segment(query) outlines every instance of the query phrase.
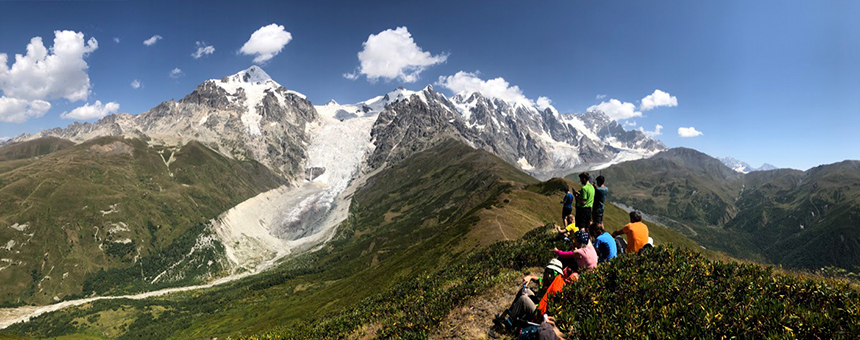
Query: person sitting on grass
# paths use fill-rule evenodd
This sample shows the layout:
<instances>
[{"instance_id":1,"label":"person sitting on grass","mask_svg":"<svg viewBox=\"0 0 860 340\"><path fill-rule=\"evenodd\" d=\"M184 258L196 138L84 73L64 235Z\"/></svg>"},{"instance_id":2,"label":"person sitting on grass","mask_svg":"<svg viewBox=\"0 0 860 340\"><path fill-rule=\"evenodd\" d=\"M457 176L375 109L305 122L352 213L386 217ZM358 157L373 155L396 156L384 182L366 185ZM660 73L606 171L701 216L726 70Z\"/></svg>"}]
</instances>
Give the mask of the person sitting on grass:
<instances>
[{"instance_id":1,"label":"person sitting on grass","mask_svg":"<svg viewBox=\"0 0 860 340\"><path fill-rule=\"evenodd\" d=\"M642 217L640 211L633 211L629 213L630 219L630 223L626 225L621 229L611 234L614 237L619 236L623 234L627 236L625 253L636 253L644 246L649 243L649 234L648 227L642 222Z\"/></svg>"},{"instance_id":2,"label":"person sitting on grass","mask_svg":"<svg viewBox=\"0 0 860 340\"><path fill-rule=\"evenodd\" d=\"M587 231L582 229L575 233L574 237L575 245L575 250L571 251L561 251L556 248L553 249L553 251L559 259L575 259L576 268L572 268L574 272L580 272L594 269L597 267L598 257L596 252L590 241L590 237Z\"/></svg>"},{"instance_id":3,"label":"person sitting on grass","mask_svg":"<svg viewBox=\"0 0 860 340\"><path fill-rule=\"evenodd\" d=\"M556 230L560 238L568 238L574 233L580 229L576 227L574 217L573 215L568 215L566 218L566 227L556 226Z\"/></svg>"},{"instance_id":4,"label":"person sitting on grass","mask_svg":"<svg viewBox=\"0 0 860 340\"><path fill-rule=\"evenodd\" d=\"M617 250L616 243L611 234L606 231L602 222L591 226L590 235L596 235L594 242L594 246L598 256L598 263L602 263L608 261L617 256Z\"/></svg>"},{"instance_id":5,"label":"person sitting on grass","mask_svg":"<svg viewBox=\"0 0 860 340\"><path fill-rule=\"evenodd\" d=\"M527 326L529 322L539 321L546 312L548 296L560 292L565 283L564 272L558 259L552 259L545 269L542 277L532 276L526 276L522 279L521 286L509 308L499 315L493 320L494 326L500 330L504 329L513 330L521 329ZM540 288L535 294L528 286L531 282L537 282ZM567 280L576 280L577 276L570 276Z\"/></svg>"}]
</instances>

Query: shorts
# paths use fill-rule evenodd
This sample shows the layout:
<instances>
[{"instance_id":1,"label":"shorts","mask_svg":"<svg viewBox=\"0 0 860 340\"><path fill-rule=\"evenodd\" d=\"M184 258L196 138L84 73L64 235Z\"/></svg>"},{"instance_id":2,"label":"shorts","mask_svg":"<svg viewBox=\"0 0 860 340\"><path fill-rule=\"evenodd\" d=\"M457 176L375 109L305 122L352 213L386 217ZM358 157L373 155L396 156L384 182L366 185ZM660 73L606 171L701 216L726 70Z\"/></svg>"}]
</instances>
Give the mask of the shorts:
<instances>
[{"instance_id":1,"label":"shorts","mask_svg":"<svg viewBox=\"0 0 860 340\"><path fill-rule=\"evenodd\" d=\"M592 220L594 224L598 224L603 223L603 219L604 211L600 210L592 210L592 215L591 213Z\"/></svg>"},{"instance_id":2,"label":"shorts","mask_svg":"<svg viewBox=\"0 0 860 340\"><path fill-rule=\"evenodd\" d=\"M576 226L582 229L588 230L588 226L590 225L592 208L590 207L576 207L576 213L575 220Z\"/></svg>"}]
</instances>

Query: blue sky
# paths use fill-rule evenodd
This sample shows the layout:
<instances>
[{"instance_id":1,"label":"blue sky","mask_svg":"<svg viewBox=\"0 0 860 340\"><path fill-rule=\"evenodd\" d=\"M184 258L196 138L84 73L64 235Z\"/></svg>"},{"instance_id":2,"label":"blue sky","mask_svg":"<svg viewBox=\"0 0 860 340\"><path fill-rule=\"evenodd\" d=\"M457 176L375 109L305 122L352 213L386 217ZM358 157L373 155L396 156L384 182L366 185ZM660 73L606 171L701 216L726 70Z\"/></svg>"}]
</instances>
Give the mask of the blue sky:
<instances>
[{"instance_id":1,"label":"blue sky","mask_svg":"<svg viewBox=\"0 0 860 340\"><path fill-rule=\"evenodd\" d=\"M98 45L83 45L89 93L69 92L61 82L50 94L27 92L28 73L4 77L0 66L1 105L37 112L28 117L11 118L0 106L0 136L12 136L88 120L60 118L93 111L141 113L170 98L180 99L206 79L219 78L249 67L259 55L239 53L253 33L268 25L281 26L291 37L275 56L258 64L283 86L304 93L316 105L334 99L342 103L359 102L401 86L416 90L433 83L439 92L452 93L439 79L463 71L484 81L501 77L530 101L546 96L560 112L580 112L613 98L640 115L620 122L654 131L656 125L662 125L658 138L671 147L691 147L715 156L732 156L757 166L764 162L800 169L860 157L860 67L860 1L808 2L735 1L499 2L446 1L430 2L222 2L4 1L0 3L0 52L7 55L6 69L12 68L16 54L25 54L32 38L41 36L45 47L51 49L57 29L83 33L83 42L95 37ZM414 44L432 60L412 74L418 79L375 77L361 72L358 54L370 36L392 31L405 26ZM644 111L640 101L658 89L675 98L677 106L665 105ZM191 56L200 46L212 46L215 52L196 59ZM692 127L702 135L681 138L678 129ZM100 101L99 110L72 110ZM163 38L148 47L143 42L156 34ZM169 77L174 68L182 69L181 77ZM136 79L142 84L136 89L129 84ZM348 72L357 75L355 80L344 78Z\"/></svg>"}]
</instances>

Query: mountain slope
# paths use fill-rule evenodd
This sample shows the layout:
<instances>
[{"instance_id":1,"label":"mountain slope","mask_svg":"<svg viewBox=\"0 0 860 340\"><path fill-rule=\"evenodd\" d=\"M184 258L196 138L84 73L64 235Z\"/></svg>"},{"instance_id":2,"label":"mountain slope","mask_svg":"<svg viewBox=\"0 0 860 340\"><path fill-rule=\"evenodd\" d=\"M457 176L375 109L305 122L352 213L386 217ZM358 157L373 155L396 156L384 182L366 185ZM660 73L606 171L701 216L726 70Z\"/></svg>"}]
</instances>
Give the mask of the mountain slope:
<instances>
[{"instance_id":1,"label":"mountain slope","mask_svg":"<svg viewBox=\"0 0 860 340\"><path fill-rule=\"evenodd\" d=\"M59 138L53 137L46 137L24 142L12 143L4 145L0 148L0 161L31 158L45 155L65 148L74 145L73 142Z\"/></svg>"},{"instance_id":2,"label":"mountain slope","mask_svg":"<svg viewBox=\"0 0 860 340\"><path fill-rule=\"evenodd\" d=\"M646 212L675 219L694 222L700 225L721 225L732 219L737 212L734 202L742 188L741 176L725 166L721 162L695 150L682 148L673 148L647 159L621 163L598 172L606 177L612 200L641 209ZM575 173L568 177L577 181Z\"/></svg>"},{"instance_id":3,"label":"mountain slope","mask_svg":"<svg viewBox=\"0 0 860 340\"><path fill-rule=\"evenodd\" d=\"M10 328L11 332L34 335L89 334L115 334L110 328L118 322L128 324L124 337L146 336L150 338L199 338L263 332L278 327L289 329L315 318L326 318L363 303L377 294L386 294L393 285L420 279L441 270L498 240L514 240L535 227L557 219L561 187L568 184L559 179L540 183L497 157L455 141L444 141L436 146L407 158L368 179L367 184L355 193L350 216L338 229L337 235L320 250L290 259L276 269L223 286L200 292L185 293L139 301L103 301L41 316L31 322ZM657 242L680 242L692 248L698 246L676 233L652 225ZM620 228L627 213L610 206L606 219ZM471 294L464 277L458 277L447 289L458 294ZM113 323L101 322L119 308L123 310L123 316ZM70 320L94 320L73 325ZM456 273L455 266L447 272Z\"/></svg>"},{"instance_id":4,"label":"mountain slope","mask_svg":"<svg viewBox=\"0 0 860 340\"><path fill-rule=\"evenodd\" d=\"M138 286L153 279L163 268L143 271L143 262L168 248L191 228L212 218L224 210L253 195L280 185L283 181L257 162L230 160L194 141L181 147L150 146L139 140L105 136L36 158L0 162L0 224L0 239L6 240L0 250L0 283L4 288L0 297L3 304L42 303L92 293L83 289L84 282L96 280L106 290L132 284ZM122 270L135 266L128 276L111 281L97 280L100 270ZM209 275L221 271L216 259L213 267L184 279L199 280L196 275ZM195 234L189 240L192 247L200 235Z\"/></svg>"},{"instance_id":5,"label":"mountain slope","mask_svg":"<svg viewBox=\"0 0 860 340\"><path fill-rule=\"evenodd\" d=\"M730 169L718 160L693 150L679 148L666 151L651 158L618 164L599 172L607 178L607 184L610 188L610 199L642 210L648 213L670 218L678 228L692 228L695 239L704 245L725 251L734 256L759 260L794 267L816 269L827 265L853 270L860 265L860 181L860 161L849 161L821 166L805 171L781 169L740 174Z\"/></svg>"}]
</instances>

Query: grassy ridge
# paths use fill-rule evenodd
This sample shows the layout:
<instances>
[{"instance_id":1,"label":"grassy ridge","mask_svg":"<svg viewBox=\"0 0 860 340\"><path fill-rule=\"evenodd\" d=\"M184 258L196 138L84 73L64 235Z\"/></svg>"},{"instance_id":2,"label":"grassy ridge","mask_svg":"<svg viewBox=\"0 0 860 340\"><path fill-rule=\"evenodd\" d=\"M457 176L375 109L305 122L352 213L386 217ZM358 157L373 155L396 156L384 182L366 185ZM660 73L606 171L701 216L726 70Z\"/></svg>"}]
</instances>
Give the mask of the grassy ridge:
<instances>
[{"instance_id":1,"label":"grassy ridge","mask_svg":"<svg viewBox=\"0 0 860 340\"><path fill-rule=\"evenodd\" d=\"M0 304L10 306L33 303L43 304L92 293L81 289L85 281L99 281L99 293L139 290L142 282L151 280L159 272L138 268L135 273L129 269L166 249L183 248L173 242L190 229L248 198L284 182L257 162L229 160L195 141L179 148L151 146L140 140L106 136L73 146L57 147L49 154L42 154L43 147L24 148L17 144L3 147L0 151L15 147L19 156L21 149L34 150L40 156L0 162L0 239L4 240L0 248L3 269L0 273ZM99 271L128 271L128 275L113 275L108 282ZM66 145L54 140L48 145Z\"/></svg>"},{"instance_id":2,"label":"grassy ridge","mask_svg":"<svg viewBox=\"0 0 860 340\"><path fill-rule=\"evenodd\" d=\"M708 260L698 253L669 246L660 246L649 253L639 256L626 256L601 267L595 272L586 274L577 282L568 286L551 300L548 313L555 315L562 330L576 338L639 338L644 336L662 338L718 338L724 336L831 338L850 337L860 331L860 293L844 285L774 274L772 270L753 265ZM502 280L506 269L520 270L545 264L551 256L545 249L561 245L552 240L552 229L549 225L532 231L519 240L495 243L435 273L413 277L338 313L332 313L324 317L246 337L241 339L331 339L369 336L380 338L422 339L456 306L492 287Z\"/></svg>"}]
</instances>

